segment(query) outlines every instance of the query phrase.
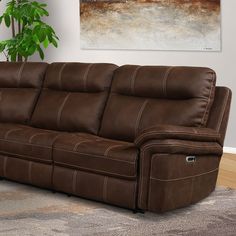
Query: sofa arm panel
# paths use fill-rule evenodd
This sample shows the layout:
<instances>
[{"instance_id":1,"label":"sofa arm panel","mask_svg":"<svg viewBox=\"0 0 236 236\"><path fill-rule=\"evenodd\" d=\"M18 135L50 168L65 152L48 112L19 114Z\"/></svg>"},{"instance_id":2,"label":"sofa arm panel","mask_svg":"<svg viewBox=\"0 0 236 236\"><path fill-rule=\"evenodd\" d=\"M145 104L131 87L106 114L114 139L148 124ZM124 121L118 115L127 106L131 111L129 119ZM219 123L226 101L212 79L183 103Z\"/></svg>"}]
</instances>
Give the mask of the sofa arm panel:
<instances>
[{"instance_id":1,"label":"sofa arm panel","mask_svg":"<svg viewBox=\"0 0 236 236\"><path fill-rule=\"evenodd\" d=\"M181 208L197 202L206 197L215 189L219 167L220 158L213 155L199 155L194 162L186 162L186 156L182 154L156 154L152 156L150 177L148 189L148 210L154 212L163 212L176 209L177 208Z\"/></svg>"},{"instance_id":2,"label":"sofa arm panel","mask_svg":"<svg viewBox=\"0 0 236 236\"><path fill-rule=\"evenodd\" d=\"M207 127L215 130L221 134L221 137L220 142L222 146L224 145L224 141L227 127L229 118L230 109L232 97L232 92L229 88L223 87L216 87L216 92L214 101L210 114L207 125Z\"/></svg>"},{"instance_id":3,"label":"sofa arm panel","mask_svg":"<svg viewBox=\"0 0 236 236\"><path fill-rule=\"evenodd\" d=\"M213 142L219 142L221 137L219 133L214 130L209 128L191 127L178 126L168 125L160 125L152 127L151 127L140 132L137 136L135 140L135 144L140 147L142 144L151 140L175 139L184 140L200 141Z\"/></svg>"},{"instance_id":4,"label":"sofa arm panel","mask_svg":"<svg viewBox=\"0 0 236 236\"><path fill-rule=\"evenodd\" d=\"M148 142L145 143L141 148L141 152L145 152L149 150L154 154L159 153L176 154L197 155L214 155L221 156L223 152L223 147L222 149L221 145L216 142L204 142L196 141L182 140L170 139L166 139L164 140L152 140Z\"/></svg>"},{"instance_id":5,"label":"sofa arm panel","mask_svg":"<svg viewBox=\"0 0 236 236\"><path fill-rule=\"evenodd\" d=\"M171 156L177 155L181 155L186 158L187 156L191 156L193 155L199 157L203 156L207 156L210 158L215 158L216 160L220 158L223 152L221 145L216 142L203 142L197 141L181 140L168 139L164 140L154 140L147 142L140 147L140 173L139 190L138 207L144 210L148 210L148 198L149 198L148 194L150 190L149 188L150 184L150 180L152 165L152 156L159 154L166 154ZM173 161L173 165L175 168L175 164Z\"/></svg>"}]
</instances>

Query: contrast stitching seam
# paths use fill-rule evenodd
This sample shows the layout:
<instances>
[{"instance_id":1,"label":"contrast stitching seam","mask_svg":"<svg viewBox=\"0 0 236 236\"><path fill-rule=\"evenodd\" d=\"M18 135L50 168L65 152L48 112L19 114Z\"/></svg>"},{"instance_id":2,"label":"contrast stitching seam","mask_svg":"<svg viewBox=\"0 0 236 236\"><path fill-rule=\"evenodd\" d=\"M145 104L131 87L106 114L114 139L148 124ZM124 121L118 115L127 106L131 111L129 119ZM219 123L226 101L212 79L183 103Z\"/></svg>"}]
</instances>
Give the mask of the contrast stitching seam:
<instances>
[{"instance_id":1,"label":"contrast stitching seam","mask_svg":"<svg viewBox=\"0 0 236 236\"><path fill-rule=\"evenodd\" d=\"M9 142L12 143L22 144L20 145L24 144L22 145L35 146L49 149L53 148L50 146L45 146L37 144L25 143L13 140L0 139L0 141L8 142L9 144Z\"/></svg>"},{"instance_id":2,"label":"contrast stitching seam","mask_svg":"<svg viewBox=\"0 0 236 236\"><path fill-rule=\"evenodd\" d=\"M48 148L52 148L53 149L54 148L54 144L59 137L64 135L64 133L59 133L61 134L57 134L52 140L52 146L48 146Z\"/></svg>"},{"instance_id":3,"label":"contrast stitching seam","mask_svg":"<svg viewBox=\"0 0 236 236\"><path fill-rule=\"evenodd\" d=\"M93 65L94 64L89 64L86 70L83 78L84 86L84 92L88 91L87 90L87 83L88 75L90 70Z\"/></svg>"},{"instance_id":4,"label":"contrast stitching seam","mask_svg":"<svg viewBox=\"0 0 236 236\"><path fill-rule=\"evenodd\" d=\"M18 88L20 85L21 79L24 66L25 66L25 63L23 63L20 67L18 74L18 80L17 78L18 83L17 81L18 84Z\"/></svg>"},{"instance_id":5,"label":"contrast stitching seam","mask_svg":"<svg viewBox=\"0 0 236 236\"><path fill-rule=\"evenodd\" d=\"M212 134L202 133L195 133L194 131L194 135L193 133L182 132L180 131L176 132L178 131L167 131L163 132L155 131L149 131L151 132L146 132L142 134L136 139L136 143L138 143L141 139L142 141L142 138L148 135L155 134L160 135L164 134L163 135L171 133L172 134L179 134L192 135L199 137L203 136L204 134L204 137L217 138L215 139L220 138L220 135L218 134L213 135L215 134L210 135Z\"/></svg>"},{"instance_id":6,"label":"contrast stitching seam","mask_svg":"<svg viewBox=\"0 0 236 236\"><path fill-rule=\"evenodd\" d=\"M103 190L103 199L105 203L107 200L107 189L108 177L106 176L104 177Z\"/></svg>"},{"instance_id":7,"label":"contrast stitching seam","mask_svg":"<svg viewBox=\"0 0 236 236\"><path fill-rule=\"evenodd\" d=\"M147 104L149 100L147 98L143 103L139 111L135 124L134 136L136 137L136 134L137 136L140 120L141 122L142 115Z\"/></svg>"},{"instance_id":8,"label":"contrast stitching seam","mask_svg":"<svg viewBox=\"0 0 236 236\"><path fill-rule=\"evenodd\" d=\"M214 79L212 74L211 90L210 88L210 91L209 96L207 100L207 104L205 110L201 121L201 125L203 125L205 121L205 119L207 112L208 109L210 104L210 100L212 95L213 89L214 85L213 87Z\"/></svg>"},{"instance_id":9,"label":"contrast stitching seam","mask_svg":"<svg viewBox=\"0 0 236 236\"><path fill-rule=\"evenodd\" d=\"M188 132L190 133L183 131L162 131L164 132L158 131L148 131L150 132L146 132L140 135L138 139L149 134L164 134L168 133L169 135L169 133L174 134L184 134L189 135L200 136L205 135L203 136L214 137L218 137L221 135L217 134L213 134L201 133L193 132L195 133Z\"/></svg>"},{"instance_id":10,"label":"contrast stitching seam","mask_svg":"<svg viewBox=\"0 0 236 236\"><path fill-rule=\"evenodd\" d=\"M5 136L4 134L4 139L7 139L10 134L11 133L15 131L19 131L23 129L21 128L17 128L19 129L12 129L6 132Z\"/></svg>"},{"instance_id":11,"label":"contrast stitching seam","mask_svg":"<svg viewBox=\"0 0 236 236\"><path fill-rule=\"evenodd\" d=\"M95 172L104 173L118 176L123 177L134 178L136 177L136 173L135 175L130 175L120 174L113 172L104 171L96 169L95 169L84 167L73 165L57 161L55 161L55 163L60 165L63 166L67 166L76 168L82 170L89 170Z\"/></svg>"},{"instance_id":12,"label":"contrast stitching seam","mask_svg":"<svg viewBox=\"0 0 236 236\"><path fill-rule=\"evenodd\" d=\"M66 97L65 97L63 102L62 103L60 108L59 109L57 119L57 125L58 129L60 125L61 116L63 109L71 93L68 93Z\"/></svg>"},{"instance_id":13,"label":"contrast stitching seam","mask_svg":"<svg viewBox=\"0 0 236 236\"><path fill-rule=\"evenodd\" d=\"M94 135L91 135L92 138L93 136L93 140L96 141L107 141L111 143L117 144L120 143L118 144L126 146L130 146L133 144L124 141L120 141L116 140L114 141L110 139L101 137L99 136L94 137ZM79 137L84 137L80 135L84 133L81 133L76 135Z\"/></svg>"},{"instance_id":14,"label":"contrast stitching seam","mask_svg":"<svg viewBox=\"0 0 236 236\"><path fill-rule=\"evenodd\" d=\"M167 96L167 86L166 88L167 84L167 80L171 71L174 67L170 67L166 70L165 74L163 78L163 94L166 98Z\"/></svg>"},{"instance_id":15,"label":"contrast stitching seam","mask_svg":"<svg viewBox=\"0 0 236 236\"><path fill-rule=\"evenodd\" d=\"M145 153L146 150L142 150L144 151L141 151L140 158L141 156L141 161L140 165L141 163L140 167L141 165L140 176L140 180L141 184L140 189L141 193L140 191L140 196L138 200L140 206L142 202L143 190L143 186L144 182L143 184L144 180L143 175L144 170L142 169L144 169L143 160L144 158L142 157L146 154Z\"/></svg>"},{"instance_id":16,"label":"contrast stitching seam","mask_svg":"<svg viewBox=\"0 0 236 236\"><path fill-rule=\"evenodd\" d=\"M154 145L146 146L145 149L147 148L155 145L156 146L164 146L179 147L184 147L188 148L186 147L197 148L201 149L204 148L214 148L215 150L216 146L217 145L212 144L211 146L209 145L201 146L195 145L197 146L188 144L187 145L185 144L165 144L155 143Z\"/></svg>"},{"instance_id":17,"label":"contrast stitching seam","mask_svg":"<svg viewBox=\"0 0 236 236\"><path fill-rule=\"evenodd\" d=\"M28 142L31 143L32 143L33 138L37 137L35 136L44 135L48 133L37 133L35 134L34 134L30 137Z\"/></svg>"},{"instance_id":18,"label":"contrast stitching seam","mask_svg":"<svg viewBox=\"0 0 236 236\"><path fill-rule=\"evenodd\" d=\"M53 163L53 172L54 170L54 152L55 148L54 150L54 145L56 141L59 137L64 135L64 133L61 134L61 133L57 135L53 138L53 139L51 143L52 146L50 147L51 151L51 155L50 155L52 163ZM53 175L53 173L51 174ZM53 176L51 177L53 178Z\"/></svg>"},{"instance_id":19,"label":"contrast stitching seam","mask_svg":"<svg viewBox=\"0 0 236 236\"><path fill-rule=\"evenodd\" d=\"M118 147L122 147L124 145L113 145L109 146L106 150L105 149L104 156L108 156L109 152L114 148Z\"/></svg>"},{"instance_id":20,"label":"contrast stitching seam","mask_svg":"<svg viewBox=\"0 0 236 236\"><path fill-rule=\"evenodd\" d=\"M141 193L140 194L139 203L140 205L142 201L143 191L143 186L144 182L143 173L144 170L142 169L144 168L143 161L145 154L147 151L149 147L158 146L168 146L187 147L191 146L192 145L174 145L166 144L162 144L152 143L154 144L146 145L144 148L141 152L140 157L141 155L141 167L140 180L141 184L140 189ZM202 146L192 146L192 147L196 148L197 147L200 149L202 149ZM208 148L211 147L212 149L212 146L204 146L204 148ZM214 146L213 148L215 148Z\"/></svg>"},{"instance_id":21,"label":"contrast stitching seam","mask_svg":"<svg viewBox=\"0 0 236 236\"><path fill-rule=\"evenodd\" d=\"M171 179L161 179L153 177L150 177L150 179L162 182L167 182L176 181L188 179L196 177L199 177L205 175L210 174L219 170L217 167L216 169L206 172L199 174L194 175L186 177Z\"/></svg>"},{"instance_id":22,"label":"contrast stitching seam","mask_svg":"<svg viewBox=\"0 0 236 236\"><path fill-rule=\"evenodd\" d=\"M60 90L62 87L62 75L63 71L67 64L65 63L64 63L61 68L59 72L58 82L59 88Z\"/></svg>"},{"instance_id":23,"label":"contrast stitching seam","mask_svg":"<svg viewBox=\"0 0 236 236\"><path fill-rule=\"evenodd\" d=\"M87 156L92 156L97 158L108 159L106 158L110 156L105 157L100 155L99 155L87 153L77 152L71 151L64 149L58 148L54 148L54 150L63 151L75 154L79 154ZM136 161L130 162L132 161L127 161L118 159L110 158L110 160L115 161L128 163L132 164L136 163Z\"/></svg>"},{"instance_id":24,"label":"contrast stitching seam","mask_svg":"<svg viewBox=\"0 0 236 236\"><path fill-rule=\"evenodd\" d=\"M142 66L138 66L134 71L131 79L131 85L130 90L131 88L131 94L134 95L135 95L135 82L137 75L138 72L141 67Z\"/></svg>"},{"instance_id":25,"label":"contrast stitching seam","mask_svg":"<svg viewBox=\"0 0 236 236\"><path fill-rule=\"evenodd\" d=\"M79 146L80 145L87 142L91 142L88 140L84 141L81 141L76 143L73 148L73 151L77 151L77 150Z\"/></svg>"},{"instance_id":26,"label":"contrast stitching seam","mask_svg":"<svg viewBox=\"0 0 236 236\"><path fill-rule=\"evenodd\" d=\"M151 209L150 204L151 206L150 198L151 200L152 186L153 185L149 184L150 186L147 187L149 188L147 192L148 196L147 201L148 199L148 201L147 205L149 210ZM150 168L150 176L153 171L153 163L152 165L154 157L152 154L150 164L151 165ZM158 154L157 158L154 159L158 159L163 156L167 156L169 154Z\"/></svg>"},{"instance_id":27,"label":"contrast stitching seam","mask_svg":"<svg viewBox=\"0 0 236 236\"><path fill-rule=\"evenodd\" d=\"M72 186L73 189L72 190L74 194L76 194L77 182L77 177L78 171L76 170L74 170L73 175L73 188Z\"/></svg>"},{"instance_id":28,"label":"contrast stitching seam","mask_svg":"<svg viewBox=\"0 0 236 236\"><path fill-rule=\"evenodd\" d=\"M227 104L227 103L229 96L229 89L227 92L227 97L225 99L223 107L223 112L221 112L221 118L218 120L217 129L215 130L219 131L220 130L220 126L222 122L224 115Z\"/></svg>"}]
</instances>

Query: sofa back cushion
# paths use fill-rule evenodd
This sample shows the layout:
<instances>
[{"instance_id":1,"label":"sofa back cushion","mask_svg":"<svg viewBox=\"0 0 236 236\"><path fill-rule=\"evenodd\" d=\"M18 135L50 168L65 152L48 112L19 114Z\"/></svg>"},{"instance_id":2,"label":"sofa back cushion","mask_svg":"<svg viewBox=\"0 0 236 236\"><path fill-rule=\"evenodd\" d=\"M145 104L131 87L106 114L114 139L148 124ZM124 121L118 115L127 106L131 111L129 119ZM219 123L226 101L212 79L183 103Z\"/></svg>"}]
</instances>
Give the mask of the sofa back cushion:
<instances>
[{"instance_id":1,"label":"sofa back cushion","mask_svg":"<svg viewBox=\"0 0 236 236\"><path fill-rule=\"evenodd\" d=\"M105 111L100 132L101 136L120 140L133 141L138 132L143 129L160 124L164 124L188 126L198 127L205 126L207 121L209 112L214 98L216 76L213 70L206 68L182 67L148 66L137 66L125 65L116 70L109 99Z\"/></svg>"},{"instance_id":2,"label":"sofa back cushion","mask_svg":"<svg viewBox=\"0 0 236 236\"><path fill-rule=\"evenodd\" d=\"M117 66L110 64L98 64L76 63L54 63L49 66L47 71L43 89L32 118L32 125L36 127L64 131L72 131L87 132L97 134L100 124L105 105L110 88L113 73Z\"/></svg>"},{"instance_id":3,"label":"sofa back cushion","mask_svg":"<svg viewBox=\"0 0 236 236\"><path fill-rule=\"evenodd\" d=\"M42 84L47 67L47 63L20 63L0 62L0 122L18 123L25 124L28 122L31 116L36 102L39 95Z\"/></svg>"}]
</instances>

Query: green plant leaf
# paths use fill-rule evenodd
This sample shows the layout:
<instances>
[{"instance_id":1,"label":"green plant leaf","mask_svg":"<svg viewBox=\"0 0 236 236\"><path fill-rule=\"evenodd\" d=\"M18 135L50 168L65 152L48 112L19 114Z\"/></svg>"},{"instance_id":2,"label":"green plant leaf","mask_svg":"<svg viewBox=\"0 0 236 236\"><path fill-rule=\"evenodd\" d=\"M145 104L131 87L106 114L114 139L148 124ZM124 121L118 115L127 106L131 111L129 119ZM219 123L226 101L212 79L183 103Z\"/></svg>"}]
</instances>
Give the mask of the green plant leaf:
<instances>
[{"instance_id":1,"label":"green plant leaf","mask_svg":"<svg viewBox=\"0 0 236 236\"><path fill-rule=\"evenodd\" d=\"M36 50L36 48L37 48L35 44L32 44L29 48L28 52L28 56L30 56L34 54Z\"/></svg>"},{"instance_id":2,"label":"green plant leaf","mask_svg":"<svg viewBox=\"0 0 236 236\"><path fill-rule=\"evenodd\" d=\"M15 52L13 52L10 56L10 58L12 62L16 62L17 57L17 53Z\"/></svg>"},{"instance_id":3,"label":"green plant leaf","mask_svg":"<svg viewBox=\"0 0 236 236\"><path fill-rule=\"evenodd\" d=\"M0 53L2 53L5 49L5 44L1 43L0 44Z\"/></svg>"},{"instance_id":4,"label":"green plant leaf","mask_svg":"<svg viewBox=\"0 0 236 236\"><path fill-rule=\"evenodd\" d=\"M37 44L40 44L40 42L36 34L35 33L32 37L33 41Z\"/></svg>"},{"instance_id":5,"label":"green plant leaf","mask_svg":"<svg viewBox=\"0 0 236 236\"><path fill-rule=\"evenodd\" d=\"M58 47L58 38L53 28L42 20L43 18L48 16L49 14L46 8L47 4L37 2L39 1L27 0L8 0L7 5L3 14L0 18L0 24L4 21L6 26L8 27L12 26L12 19L14 20L16 29L15 28L16 33L15 36L7 40L0 42L0 52L4 51L11 61L17 61L19 55L25 58L27 58L32 55L36 52L38 52L42 61L44 58L44 53L43 48L47 48L51 44L56 47ZM20 32L17 31L17 25L20 24Z\"/></svg>"},{"instance_id":6,"label":"green plant leaf","mask_svg":"<svg viewBox=\"0 0 236 236\"><path fill-rule=\"evenodd\" d=\"M47 48L49 45L49 41L47 36L43 42L44 47Z\"/></svg>"},{"instance_id":7,"label":"green plant leaf","mask_svg":"<svg viewBox=\"0 0 236 236\"><path fill-rule=\"evenodd\" d=\"M10 27L11 23L11 20L9 15L7 14L5 14L4 17L5 25L8 27Z\"/></svg>"},{"instance_id":8,"label":"green plant leaf","mask_svg":"<svg viewBox=\"0 0 236 236\"><path fill-rule=\"evenodd\" d=\"M40 46L37 46L37 50L39 54L41 59L44 60L44 53Z\"/></svg>"},{"instance_id":9,"label":"green plant leaf","mask_svg":"<svg viewBox=\"0 0 236 236\"><path fill-rule=\"evenodd\" d=\"M3 17L4 16L0 16L0 25L2 23Z\"/></svg>"},{"instance_id":10,"label":"green plant leaf","mask_svg":"<svg viewBox=\"0 0 236 236\"><path fill-rule=\"evenodd\" d=\"M58 45L57 41L53 38L52 40L52 44L55 46L53 47L56 47L57 49Z\"/></svg>"},{"instance_id":11,"label":"green plant leaf","mask_svg":"<svg viewBox=\"0 0 236 236\"><path fill-rule=\"evenodd\" d=\"M47 4L43 3L39 5L41 6L39 7L46 8L47 6Z\"/></svg>"}]
</instances>

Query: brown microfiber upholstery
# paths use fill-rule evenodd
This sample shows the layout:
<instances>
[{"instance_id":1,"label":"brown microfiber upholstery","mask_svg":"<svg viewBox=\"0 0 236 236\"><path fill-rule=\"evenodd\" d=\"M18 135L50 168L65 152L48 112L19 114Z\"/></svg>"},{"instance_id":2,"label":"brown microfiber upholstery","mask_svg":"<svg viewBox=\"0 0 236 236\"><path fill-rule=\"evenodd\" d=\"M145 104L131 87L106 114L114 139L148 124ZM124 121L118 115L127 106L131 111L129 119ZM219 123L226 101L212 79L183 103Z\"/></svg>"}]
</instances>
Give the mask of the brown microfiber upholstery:
<instances>
[{"instance_id":1,"label":"brown microfiber upholstery","mask_svg":"<svg viewBox=\"0 0 236 236\"><path fill-rule=\"evenodd\" d=\"M55 165L60 165L68 168L72 168L102 174L104 175L130 179L135 179L137 175L137 167L138 149L131 143L124 142L107 139L92 135L83 133L77 133L73 134L69 134L59 137L56 141L54 145L53 157Z\"/></svg>"},{"instance_id":2,"label":"brown microfiber upholstery","mask_svg":"<svg viewBox=\"0 0 236 236\"><path fill-rule=\"evenodd\" d=\"M231 100L232 98L232 93L230 89L225 87L216 87L215 97L214 102L212 106L211 112L207 123L207 127L216 130L216 132L220 133L221 136L220 141L221 145L223 146L225 138L226 131L229 117Z\"/></svg>"},{"instance_id":3,"label":"brown microfiber upholstery","mask_svg":"<svg viewBox=\"0 0 236 236\"><path fill-rule=\"evenodd\" d=\"M20 63L0 62L0 122L12 122L24 124L27 123L30 118L32 113L39 94L44 77L47 67L47 63Z\"/></svg>"},{"instance_id":4,"label":"brown microfiber upholstery","mask_svg":"<svg viewBox=\"0 0 236 236\"><path fill-rule=\"evenodd\" d=\"M211 193L215 188L220 160L228 121L232 94L229 88L215 87L216 74L209 68L125 65L119 68L112 64L64 63L54 63L49 66L42 63L0 63L0 177L55 190L128 208L162 212L186 206L202 199Z\"/></svg>"},{"instance_id":5,"label":"brown microfiber upholstery","mask_svg":"<svg viewBox=\"0 0 236 236\"><path fill-rule=\"evenodd\" d=\"M163 124L197 127L205 126L207 121L211 106L214 98L215 84L216 78L215 73L211 69L205 68L179 67L137 66L125 65L116 70L110 96L105 111L100 134L101 136L120 140L133 141L140 130L156 125Z\"/></svg>"},{"instance_id":6,"label":"brown microfiber upholstery","mask_svg":"<svg viewBox=\"0 0 236 236\"><path fill-rule=\"evenodd\" d=\"M111 177L104 175L100 175L92 173L76 170L55 166L54 169L53 181L53 185L55 190L64 192L83 197L112 204L131 209L136 209L137 181L133 181Z\"/></svg>"},{"instance_id":7,"label":"brown microfiber upholstery","mask_svg":"<svg viewBox=\"0 0 236 236\"><path fill-rule=\"evenodd\" d=\"M190 128L188 132L192 129L196 131L191 134L178 134L169 130L174 130L183 131L186 127L177 127L175 128L168 126L160 128L158 135L153 134L146 136L146 142L140 142L141 147L140 162L140 175L138 205L141 209L147 209L156 212L162 212L186 206L196 202L206 197L215 189L220 159L223 151L223 144L229 115L231 99L232 94L230 89L222 87L216 87L214 102L211 109L207 123L207 128ZM185 160L187 156L196 156L196 162L189 163ZM209 130L204 138L198 135ZM136 141L141 141L142 137L137 136ZM192 135L192 141L187 139ZM163 137L172 139L159 139ZM220 139L218 136L220 133Z\"/></svg>"},{"instance_id":8,"label":"brown microfiber upholstery","mask_svg":"<svg viewBox=\"0 0 236 236\"><path fill-rule=\"evenodd\" d=\"M14 157L22 159L31 160L46 163L52 163L52 146L57 137L62 134L55 131L52 131L34 128L28 126L22 125L4 123L0 123L0 154Z\"/></svg>"},{"instance_id":9,"label":"brown microfiber upholstery","mask_svg":"<svg viewBox=\"0 0 236 236\"><path fill-rule=\"evenodd\" d=\"M36 127L56 130L77 132L77 131L97 134L106 101L110 87L113 72L116 68L116 66L112 64L97 64L75 63L52 63L49 67L47 72L43 90L40 97L32 119L32 125Z\"/></svg>"},{"instance_id":10,"label":"brown microfiber upholstery","mask_svg":"<svg viewBox=\"0 0 236 236\"><path fill-rule=\"evenodd\" d=\"M216 131L212 129L208 128L196 127L186 127L182 126L164 125L158 125L143 130L138 134L134 142L138 146L140 146L146 142L156 139L160 140L167 139L176 139L185 140L200 141L219 142L220 144L220 138L221 138L220 134Z\"/></svg>"},{"instance_id":11,"label":"brown microfiber upholstery","mask_svg":"<svg viewBox=\"0 0 236 236\"><path fill-rule=\"evenodd\" d=\"M52 183L52 179L53 167L51 164L47 164L35 162L30 161L17 158L14 158L3 155L0 154L0 176L8 179L23 183L30 184L41 187L49 189L53 188Z\"/></svg>"},{"instance_id":12,"label":"brown microfiber upholstery","mask_svg":"<svg viewBox=\"0 0 236 236\"><path fill-rule=\"evenodd\" d=\"M142 209L148 209L148 210L159 209L159 199L156 200L156 206L152 205L151 209L149 209L149 198L157 198L157 196L150 196L150 187L151 169L155 168L152 163L153 156L156 154L167 154L164 156L173 156L176 154L182 154L182 158L181 161L183 166L187 164L186 159L187 156L197 156L197 161L191 164L197 169L198 162L202 169L204 167L204 163L201 163L201 156L205 156L209 158L209 163L214 162L211 158L220 158L222 154L222 148L219 143L213 142L188 141L184 140L165 139L167 140L153 140L146 143L141 147L140 160L140 174L139 191L139 195L138 206ZM172 166L164 162L162 164L162 168L166 170L169 168L168 172L176 172L177 165L173 159ZM158 190L162 193L161 199L167 197L169 202L174 201L174 200L171 194L168 199L168 193L166 196L166 190L164 185L163 188ZM176 194L182 195L178 192L182 192L183 196L186 196L187 192L184 191L181 187L176 189L176 187L173 183L173 188L168 191L176 192ZM185 172L182 173L189 177L190 185L191 185L195 178L195 173L194 170L190 176ZM203 187L202 192L206 194L210 191L208 187L212 188L212 182L204 189ZM170 204L167 210L178 208L182 206L182 202L179 206L176 202L173 208ZM170 181L176 182L172 179L169 179L169 183ZM200 173L205 177L204 172ZM200 198L201 192L199 192L200 196L195 196ZM165 211L164 207L163 209L159 211ZM214 170L213 165L211 170ZM185 170L182 168L183 172ZM186 188L189 189L189 186Z\"/></svg>"},{"instance_id":13,"label":"brown microfiber upholstery","mask_svg":"<svg viewBox=\"0 0 236 236\"><path fill-rule=\"evenodd\" d=\"M156 154L152 156L151 166L150 181L148 193L148 210L155 212L163 212L193 204L207 196L214 190L217 177L220 158L214 155L201 155L197 156L197 161L194 163L186 163L186 155L180 154ZM175 168L172 168L174 164Z\"/></svg>"},{"instance_id":14,"label":"brown microfiber upholstery","mask_svg":"<svg viewBox=\"0 0 236 236\"><path fill-rule=\"evenodd\" d=\"M139 196L138 206L143 209L147 209L156 212L162 212L186 206L202 199L210 194L215 189L219 164L223 149L223 144L229 115L231 98L232 95L230 89L222 87L216 87L215 97L207 123L207 128L187 128L188 134L177 134L174 130L183 131L186 127L161 126L160 131L155 130L153 134L147 135L143 131L143 136L137 136L136 141L141 146L140 163L140 171ZM186 162L186 156L196 156L196 162L190 163ZM208 131L204 138L199 134ZM188 139L192 135L192 141ZM188 133L191 130L197 131ZM193 142L194 139L199 142ZM153 130L151 128L146 130ZM168 139L161 139L164 137Z\"/></svg>"}]
</instances>

